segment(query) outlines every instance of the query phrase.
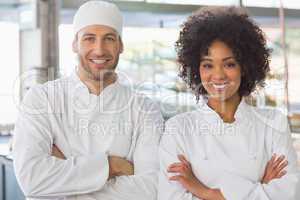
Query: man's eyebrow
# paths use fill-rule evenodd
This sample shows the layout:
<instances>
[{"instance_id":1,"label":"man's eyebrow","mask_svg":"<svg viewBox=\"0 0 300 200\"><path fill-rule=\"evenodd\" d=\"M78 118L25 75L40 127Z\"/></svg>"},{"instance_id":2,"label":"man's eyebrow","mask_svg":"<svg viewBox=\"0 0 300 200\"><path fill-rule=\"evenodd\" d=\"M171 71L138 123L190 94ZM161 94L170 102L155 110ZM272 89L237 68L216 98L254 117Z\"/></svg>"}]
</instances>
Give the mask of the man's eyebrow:
<instances>
[{"instance_id":1,"label":"man's eyebrow","mask_svg":"<svg viewBox=\"0 0 300 200\"><path fill-rule=\"evenodd\" d=\"M112 36L117 37L117 34L115 33L106 33L105 36Z\"/></svg>"},{"instance_id":2,"label":"man's eyebrow","mask_svg":"<svg viewBox=\"0 0 300 200\"><path fill-rule=\"evenodd\" d=\"M85 33L84 32L83 37L90 36L95 36L95 34L89 33Z\"/></svg>"},{"instance_id":3,"label":"man's eyebrow","mask_svg":"<svg viewBox=\"0 0 300 200\"><path fill-rule=\"evenodd\" d=\"M85 33L84 32L83 37L90 36L96 36L96 34L90 33ZM117 34L113 33L107 33L103 35L106 36L112 36L117 37Z\"/></svg>"}]
</instances>

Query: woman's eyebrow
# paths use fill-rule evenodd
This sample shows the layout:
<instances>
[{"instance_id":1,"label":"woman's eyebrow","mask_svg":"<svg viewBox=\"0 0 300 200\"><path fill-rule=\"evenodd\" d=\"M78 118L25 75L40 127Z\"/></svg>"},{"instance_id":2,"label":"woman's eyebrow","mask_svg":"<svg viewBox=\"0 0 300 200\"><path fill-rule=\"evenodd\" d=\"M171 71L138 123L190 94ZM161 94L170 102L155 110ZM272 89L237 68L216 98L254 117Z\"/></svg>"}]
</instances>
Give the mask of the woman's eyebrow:
<instances>
[{"instance_id":1,"label":"woman's eyebrow","mask_svg":"<svg viewBox=\"0 0 300 200\"><path fill-rule=\"evenodd\" d=\"M200 62L205 61L212 61L212 59L208 58L202 58L200 61Z\"/></svg>"},{"instance_id":2,"label":"woman's eyebrow","mask_svg":"<svg viewBox=\"0 0 300 200\"><path fill-rule=\"evenodd\" d=\"M236 59L232 56L230 56L225 58L221 59L224 61L231 59Z\"/></svg>"}]
</instances>

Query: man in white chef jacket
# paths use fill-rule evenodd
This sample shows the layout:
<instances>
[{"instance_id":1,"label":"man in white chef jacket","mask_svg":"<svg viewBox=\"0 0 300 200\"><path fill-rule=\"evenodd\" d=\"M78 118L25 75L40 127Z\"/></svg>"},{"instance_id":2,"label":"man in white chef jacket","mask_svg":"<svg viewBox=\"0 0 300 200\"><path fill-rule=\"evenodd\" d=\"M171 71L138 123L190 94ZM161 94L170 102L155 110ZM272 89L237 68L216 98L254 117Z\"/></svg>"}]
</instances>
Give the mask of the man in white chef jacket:
<instances>
[{"instance_id":1,"label":"man in white chef jacket","mask_svg":"<svg viewBox=\"0 0 300 200\"><path fill-rule=\"evenodd\" d=\"M30 89L24 99L20 111L19 117L16 124L13 148L14 164L15 173L20 186L26 197L34 199L94 200L156 200L157 173L159 169L158 156L157 152L163 121L159 108L152 101L136 93L119 83L115 69L118 63L119 55L123 51L122 34L122 17L118 8L113 4L101 1L89 1L81 6L75 15L73 23L74 27L74 34L73 51L77 54L79 63L75 71L71 76L42 84Z\"/></svg>"}]
</instances>

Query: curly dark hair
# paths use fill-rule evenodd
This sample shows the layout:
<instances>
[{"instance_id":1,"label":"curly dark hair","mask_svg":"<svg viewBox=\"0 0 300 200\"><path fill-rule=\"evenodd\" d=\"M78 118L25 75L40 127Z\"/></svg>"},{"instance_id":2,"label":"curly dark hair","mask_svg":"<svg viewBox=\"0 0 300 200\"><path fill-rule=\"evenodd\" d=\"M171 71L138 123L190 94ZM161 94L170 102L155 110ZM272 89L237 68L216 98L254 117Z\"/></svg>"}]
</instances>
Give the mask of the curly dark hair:
<instances>
[{"instance_id":1,"label":"curly dark hair","mask_svg":"<svg viewBox=\"0 0 300 200\"><path fill-rule=\"evenodd\" d=\"M247 96L258 86L264 87L264 80L269 70L269 62L271 50L266 47L266 40L263 32L249 17L243 9L235 7L204 7L199 10L189 17L186 22L183 23L179 38L176 42L175 46L177 53L180 70L179 75L195 93L197 101L199 100L199 96L207 94L207 92L202 85L199 71L200 59L204 56L208 55L208 50L211 44L217 40L224 42L232 51L237 61L241 67L242 76L241 79L241 84L238 91L240 96Z\"/></svg>"}]
</instances>

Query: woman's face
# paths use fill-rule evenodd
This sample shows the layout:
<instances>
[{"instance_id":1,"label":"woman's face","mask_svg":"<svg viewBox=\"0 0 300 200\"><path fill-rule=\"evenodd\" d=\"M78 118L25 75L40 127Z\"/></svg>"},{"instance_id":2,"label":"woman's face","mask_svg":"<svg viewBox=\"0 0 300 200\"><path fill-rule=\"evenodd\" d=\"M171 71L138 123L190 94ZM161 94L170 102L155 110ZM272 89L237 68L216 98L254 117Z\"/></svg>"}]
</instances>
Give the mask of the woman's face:
<instances>
[{"instance_id":1,"label":"woman's face","mask_svg":"<svg viewBox=\"0 0 300 200\"><path fill-rule=\"evenodd\" d=\"M234 56L230 48L223 42L216 40L211 45L208 50L208 55L201 58L199 67L200 75L203 87L204 87L208 94L208 98L218 100L225 101L229 100L234 97L238 97L239 95L238 91L241 83L241 68Z\"/></svg>"}]
</instances>

